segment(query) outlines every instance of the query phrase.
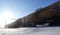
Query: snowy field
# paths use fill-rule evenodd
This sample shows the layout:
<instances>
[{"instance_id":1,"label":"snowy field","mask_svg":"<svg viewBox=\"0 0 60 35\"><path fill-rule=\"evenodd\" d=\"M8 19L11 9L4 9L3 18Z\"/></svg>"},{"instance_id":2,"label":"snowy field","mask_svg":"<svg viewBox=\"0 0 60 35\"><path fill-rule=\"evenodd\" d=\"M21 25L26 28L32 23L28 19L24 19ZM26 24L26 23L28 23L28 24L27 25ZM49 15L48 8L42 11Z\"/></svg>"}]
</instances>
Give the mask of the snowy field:
<instances>
[{"instance_id":1,"label":"snowy field","mask_svg":"<svg viewBox=\"0 0 60 35\"><path fill-rule=\"evenodd\" d=\"M0 29L0 35L60 35L60 27L44 27L42 28L22 28L10 29Z\"/></svg>"}]
</instances>

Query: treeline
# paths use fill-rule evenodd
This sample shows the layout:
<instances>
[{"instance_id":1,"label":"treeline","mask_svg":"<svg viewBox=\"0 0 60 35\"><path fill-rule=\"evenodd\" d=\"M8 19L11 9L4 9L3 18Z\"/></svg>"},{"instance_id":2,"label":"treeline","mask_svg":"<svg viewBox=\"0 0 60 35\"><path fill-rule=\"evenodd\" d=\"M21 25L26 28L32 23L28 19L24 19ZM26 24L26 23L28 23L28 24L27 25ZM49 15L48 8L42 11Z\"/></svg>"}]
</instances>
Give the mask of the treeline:
<instances>
[{"instance_id":1,"label":"treeline","mask_svg":"<svg viewBox=\"0 0 60 35\"><path fill-rule=\"evenodd\" d=\"M24 17L19 19L14 22L10 24L5 26L6 28L9 27L7 28L12 28L25 27L36 27L36 25L43 25L47 23L49 23L49 26L60 26L60 10L59 12L60 8L59 9L60 6L59 5L60 1L57 2L44 8L40 8L35 11L35 12Z\"/></svg>"}]
</instances>

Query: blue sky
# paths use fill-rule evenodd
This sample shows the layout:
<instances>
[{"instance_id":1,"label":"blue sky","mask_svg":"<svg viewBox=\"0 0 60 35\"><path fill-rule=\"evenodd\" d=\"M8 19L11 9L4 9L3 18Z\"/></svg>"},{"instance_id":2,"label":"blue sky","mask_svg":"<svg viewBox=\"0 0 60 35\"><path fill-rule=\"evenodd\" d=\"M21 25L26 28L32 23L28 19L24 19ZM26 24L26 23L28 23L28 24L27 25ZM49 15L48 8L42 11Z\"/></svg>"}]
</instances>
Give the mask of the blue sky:
<instances>
[{"instance_id":1,"label":"blue sky","mask_svg":"<svg viewBox=\"0 0 60 35\"><path fill-rule=\"evenodd\" d=\"M10 12L14 14L15 18L19 18L27 15L33 12L37 9L41 7L42 7L42 8L47 6L57 1L58 0L0 0L0 13L5 12L8 10L10 10L7 12Z\"/></svg>"},{"instance_id":2,"label":"blue sky","mask_svg":"<svg viewBox=\"0 0 60 35\"><path fill-rule=\"evenodd\" d=\"M39 8L43 8L50 5L51 4L58 1L59 0L0 0L0 27L4 27L5 24L8 24L15 21L15 19L17 19L25 16L34 12L35 12L35 10Z\"/></svg>"}]
</instances>

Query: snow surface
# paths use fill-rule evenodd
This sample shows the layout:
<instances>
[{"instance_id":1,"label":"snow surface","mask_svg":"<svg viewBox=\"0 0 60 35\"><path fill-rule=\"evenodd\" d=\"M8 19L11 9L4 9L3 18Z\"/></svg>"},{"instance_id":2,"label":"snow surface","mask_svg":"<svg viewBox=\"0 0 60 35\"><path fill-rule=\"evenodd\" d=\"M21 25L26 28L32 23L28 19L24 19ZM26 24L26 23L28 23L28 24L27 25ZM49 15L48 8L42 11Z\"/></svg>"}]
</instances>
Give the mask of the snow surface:
<instances>
[{"instance_id":1,"label":"snow surface","mask_svg":"<svg viewBox=\"0 0 60 35\"><path fill-rule=\"evenodd\" d=\"M45 27L37 28L39 27L35 28L22 28L10 29L0 29L0 35L60 35L60 27Z\"/></svg>"}]
</instances>

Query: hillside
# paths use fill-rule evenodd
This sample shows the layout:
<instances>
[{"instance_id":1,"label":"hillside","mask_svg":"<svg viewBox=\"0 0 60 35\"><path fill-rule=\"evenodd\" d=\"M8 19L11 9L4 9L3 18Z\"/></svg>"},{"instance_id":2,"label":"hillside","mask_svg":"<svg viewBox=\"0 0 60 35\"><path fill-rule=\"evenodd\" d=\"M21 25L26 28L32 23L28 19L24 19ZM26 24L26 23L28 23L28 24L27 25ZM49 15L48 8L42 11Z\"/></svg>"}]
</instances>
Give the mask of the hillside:
<instances>
[{"instance_id":1,"label":"hillside","mask_svg":"<svg viewBox=\"0 0 60 35\"><path fill-rule=\"evenodd\" d=\"M21 18L20 18L14 22L5 26L7 28L12 28L25 27L36 27L36 25L43 25L47 23L49 23L49 26L60 26L60 1L56 2L44 8L38 9L33 13Z\"/></svg>"}]
</instances>

